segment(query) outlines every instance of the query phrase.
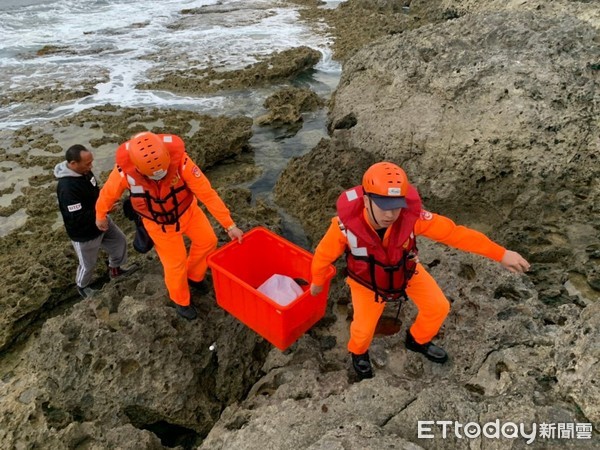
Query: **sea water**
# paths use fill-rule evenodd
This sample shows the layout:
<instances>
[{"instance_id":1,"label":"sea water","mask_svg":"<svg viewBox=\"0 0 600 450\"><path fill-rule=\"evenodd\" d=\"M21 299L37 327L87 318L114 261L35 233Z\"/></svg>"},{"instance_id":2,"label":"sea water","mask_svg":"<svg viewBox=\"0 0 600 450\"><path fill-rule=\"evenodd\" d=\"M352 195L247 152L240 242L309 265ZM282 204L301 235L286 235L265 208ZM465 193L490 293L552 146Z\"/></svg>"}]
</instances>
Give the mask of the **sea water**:
<instances>
[{"instance_id":1,"label":"sea water","mask_svg":"<svg viewBox=\"0 0 600 450\"><path fill-rule=\"evenodd\" d=\"M137 89L136 85L150 80L150 74L159 70L215 67L222 71L240 69L271 53L303 45L319 50L323 57L311 74L295 81L297 86L309 88L327 99L336 87L341 71L341 65L332 58L326 24L320 33L299 20L296 7L273 0L0 0L0 95L6 99L16 92L50 89L76 90L87 84L98 91L82 98L59 102L8 102L0 100L0 130L13 130L51 120L68 117L83 110L108 103L123 107L153 107L183 109L210 115L244 115L254 118L265 113L262 103L278 86L205 95L177 94L169 92ZM256 163L262 170L262 175L245 184L256 197L270 198L272 189L279 175L291 157L305 154L327 135L325 125L326 113L325 109L304 115L304 127L295 135L289 138L281 130L255 126L250 144L254 150ZM301 245L306 245L301 228L282 210L286 230L285 235ZM42 48L57 48L61 51L37 55ZM323 7L335 8L341 1L328 1ZM11 223L7 231L19 222L12 217L2 219ZM185 14L186 9L197 13Z\"/></svg>"},{"instance_id":2,"label":"sea water","mask_svg":"<svg viewBox=\"0 0 600 450\"><path fill-rule=\"evenodd\" d=\"M308 83L318 94L328 96L339 78L340 64L332 60L328 36L315 33L313 29L298 20L298 11L274 0L79 0L0 0L0 91L5 96L12 92L42 88L77 89L87 82L97 80L97 93L58 105L39 103L0 103L0 129L14 129L37 122L65 116L91 107L108 103L126 107L152 106L187 109L208 114L255 114L264 100L263 92L259 97L247 92L199 96L137 89L137 84L148 80L148 74L157 69L186 69L193 64L195 68L217 67L221 70L239 69L270 53L304 45L317 49L324 55ZM62 51L36 56L37 52L44 47L62 48ZM201 10L203 14L181 14L185 10ZM330 7L340 2L327 2Z\"/></svg>"}]
</instances>

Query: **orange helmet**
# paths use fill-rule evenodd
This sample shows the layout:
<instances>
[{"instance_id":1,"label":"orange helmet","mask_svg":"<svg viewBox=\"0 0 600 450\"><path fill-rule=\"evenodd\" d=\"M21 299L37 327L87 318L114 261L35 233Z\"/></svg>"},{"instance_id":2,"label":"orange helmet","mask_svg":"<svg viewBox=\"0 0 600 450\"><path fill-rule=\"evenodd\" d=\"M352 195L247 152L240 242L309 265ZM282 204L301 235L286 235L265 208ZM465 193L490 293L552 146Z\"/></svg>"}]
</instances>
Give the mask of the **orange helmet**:
<instances>
[{"instance_id":1,"label":"orange helmet","mask_svg":"<svg viewBox=\"0 0 600 450\"><path fill-rule=\"evenodd\" d=\"M149 132L142 132L131 138L129 142L129 157L139 172L148 177L155 180L160 180L166 175L170 164L170 155L161 138L156 134Z\"/></svg>"},{"instance_id":2,"label":"orange helmet","mask_svg":"<svg viewBox=\"0 0 600 450\"><path fill-rule=\"evenodd\" d=\"M406 208L407 204L405 198L409 188L409 183L405 172L398 165L388 162L380 162L369 167L363 176L362 184L365 194L369 196L378 207L383 210L389 210L401 208Z\"/></svg>"}]
</instances>

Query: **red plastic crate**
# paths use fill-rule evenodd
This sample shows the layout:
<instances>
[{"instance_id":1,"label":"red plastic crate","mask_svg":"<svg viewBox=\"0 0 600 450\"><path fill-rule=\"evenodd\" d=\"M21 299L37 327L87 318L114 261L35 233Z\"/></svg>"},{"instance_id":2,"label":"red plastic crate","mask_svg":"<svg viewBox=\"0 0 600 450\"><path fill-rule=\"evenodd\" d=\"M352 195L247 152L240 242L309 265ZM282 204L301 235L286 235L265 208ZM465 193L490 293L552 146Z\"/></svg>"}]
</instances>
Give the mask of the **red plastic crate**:
<instances>
[{"instance_id":1,"label":"red plastic crate","mask_svg":"<svg viewBox=\"0 0 600 450\"><path fill-rule=\"evenodd\" d=\"M335 274L335 268L330 266L323 292L313 298L306 285L302 287L306 291L285 307L280 305L257 290L259 286L274 274L286 275L292 278L301 278L310 283L310 270L313 254L279 236L264 227L257 227L244 234L242 244L234 241L223 246L208 256L208 264L212 271L212 277L218 305L282 351L287 348L324 316L330 280Z\"/></svg>"}]
</instances>

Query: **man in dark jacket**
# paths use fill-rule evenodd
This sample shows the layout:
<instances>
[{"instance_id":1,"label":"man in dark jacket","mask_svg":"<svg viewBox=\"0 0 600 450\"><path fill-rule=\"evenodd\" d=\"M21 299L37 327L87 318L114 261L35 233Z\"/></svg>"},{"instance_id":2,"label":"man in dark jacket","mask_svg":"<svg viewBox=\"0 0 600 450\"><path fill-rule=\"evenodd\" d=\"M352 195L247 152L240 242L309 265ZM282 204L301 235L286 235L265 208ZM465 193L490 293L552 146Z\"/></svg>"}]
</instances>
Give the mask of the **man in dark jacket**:
<instances>
[{"instance_id":1,"label":"man in dark jacket","mask_svg":"<svg viewBox=\"0 0 600 450\"><path fill-rule=\"evenodd\" d=\"M123 275L130 270L120 268L127 260L126 238L122 231L109 219L109 225L108 230L104 232L97 228L95 221L95 205L99 195L99 189L96 179L91 171L93 160L93 153L81 145L73 145L66 152L66 160L56 165L54 169L54 174L58 180L57 191L59 206L67 233L71 240L79 260L79 264L76 275L76 283L79 294L85 298L91 297L96 291L89 287L97 260L99 249L103 247L108 254L109 275L112 279Z\"/></svg>"}]
</instances>

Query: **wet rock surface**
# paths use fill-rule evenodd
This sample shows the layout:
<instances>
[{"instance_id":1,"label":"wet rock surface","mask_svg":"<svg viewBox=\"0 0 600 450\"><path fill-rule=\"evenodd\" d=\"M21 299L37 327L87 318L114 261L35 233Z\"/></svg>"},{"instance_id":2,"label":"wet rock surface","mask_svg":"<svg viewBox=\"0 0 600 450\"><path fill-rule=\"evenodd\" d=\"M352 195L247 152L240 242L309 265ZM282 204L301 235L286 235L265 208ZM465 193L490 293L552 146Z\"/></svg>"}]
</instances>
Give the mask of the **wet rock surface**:
<instances>
[{"instance_id":1,"label":"wet rock surface","mask_svg":"<svg viewBox=\"0 0 600 450\"><path fill-rule=\"evenodd\" d=\"M214 295L194 296L192 300L207 323L188 322L178 317L167 295L161 267L154 252L142 256L129 249L130 260L143 268L129 278L109 282L101 255L93 287L102 289L94 299L81 301L72 284L77 259L58 218L54 179L46 173L63 158L63 149L77 141L93 149L99 166L106 169L94 171L102 182L113 164L115 146L143 128L158 132L174 132L184 137L189 154L211 175L210 167L227 166L227 172L216 170L215 186L230 207L235 221L245 230L262 223L278 231L280 219L274 208L262 202L252 203L250 191L235 186L255 177L258 172L248 161L252 119L243 117L213 117L189 112L148 109L120 108L106 105L63 120L12 132L4 131L3 167L17 178L29 175L28 183L22 186L2 213L9 218L16 208L26 211L26 224L0 239L4 280L1 286L3 363L1 388L3 401L0 441L8 447L21 443L60 447L89 442L100 448L154 448L181 445L187 448L207 434L225 406L243 397L261 373L260 368L271 346L216 306ZM133 228L118 209L112 216L130 237ZM213 221L222 244L228 240L225 232ZM235 343L230 342L230 332L236 333ZM30 175L41 168L44 174Z\"/></svg>"},{"instance_id":2,"label":"wet rock surface","mask_svg":"<svg viewBox=\"0 0 600 450\"><path fill-rule=\"evenodd\" d=\"M113 287L110 295L102 294L96 299L79 303L68 318L62 317L49 320L41 332L38 346L32 350L32 361L35 372L44 374L43 387L51 400L46 407L53 410L55 422L49 425L61 428L76 420L99 422L111 428L128 422L139 428L149 428L162 422L170 426L178 426L199 434L206 434L220 413L221 405L237 400L250 388L269 347L215 306L212 296L193 299L205 320L201 325L180 319L168 304L161 274L150 270L137 279L124 280ZM237 330L235 343L228 342L223 326ZM120 300L114 291L124 293ZM214 351L209 350L210 345L217 347Z\"/></svg>"},{"instance_id":3,"label":"wet rock surface","mask_svg":"<svg viewBox=\"0 0 600 450\"><path fill-rule=\"evenodd\" d=\"M268 113L258 117L255 122L261 126L285 127L290 130L290 135L292 135L302 127L303 117L303 113L317 110L323 107L325 103L317 94L309 89L303 88L288 87L277 91L266 99L264 105L269 111Z\"/></svg>"},{"instance_id":4,"label":"wet rock surface","mask_svg":"<svg viewBox=\"0 0 600 450\"><path fill-rule=\"evenodd\" d=\"M99 80L89 81L87 88L82 89L62 88L62 86L56 86L50 89L46 88L34 89L26 91L20 91L12 92L8 95L3 97L0 101L0 105L6 105L19 102L38 103L45 103L50 104L82 98L98 93L94 87Z\"/></svg>"},{"instance_id":5,"label":"wet rock surface","mask_svg":"<svg viewBox=\"0 0 600 450\"><path fill-rule=\"evenodd\" d=\"M139 109L124 109L107 106L85 111L74 117L36 128L29 127L13 132L3 131L5 146L1 162L7 169L5 175L19 180L19 189L10 203L0 209L0 214L7 218L23 210L28 218L24 226L8 234L0 241L2 265L5 269L4 281L0 286L0 296L3 307L0 347L4 347L18 337L45 309L52 309L65 293L65 287L71 284L76 259L62 226L57 210L54 178L49 174L56 163L63 160L63 149L75 143L82 143L93 149L96 157L96 174L103 182L114 163L114 151L119 144L137 132L147 128L155 132L171 132L185 137L188 153L205 169L249 150L248 141L252 135L252 119L243 117L212 117L189 112ZM250 208L248 201L237 202L237 207L244 209ZM131 223L120 221L126 230ZM11 190L16 191L14 182Z\"/></svg>"},{"instance_id":6,"label":"wet rock surface","mask_svg":"<svg viewBox=\"0 0 600 450\"><path fill-rule=\"evenodd\" d=\"M194 159L200 163L244 230L260 224L279 232L282 218L268 203L253 200L250 191L239 186L258 174L249 146L252 118L211 117L178 111L101 107L46 125L1 133L0 182L2 218L10 218L24 211L24 225L0 236L0 260L5 273L0 289L0 442L7 448L201 448L205 449L512 448L596 448L600 441L599 343L599 174L597 9L589 2L405 2L351 0L332 11L307 0L303 18L324 19L335 26L336 52L345 61L342 79L330 108L329 136L303 157L292 159L273 190L277 204L300 219L313 246L328 226L338 193L358 183L365 168L377 160L390 159L404 166L423 196L426 207L482 231L532 260L534 270L526 276L513 276L495 263L421 239L421 260L452 302L452 311L435 342L449 351L449 363L439 366L404 348L404 336L417 311L410 302L402 306L387 305L371 349L375 378L357 382L345 348L352 311L341 273L333 282L326 317L287 351L277 351L218 307L213 294L192 296L202 319L190 323L178 318L168 300L157 256L129 254L143 268L128 278L111 282L98 264L98 286L105 286L95 299L80 301L71 285L76 259L58 217L49 170L61 159L64 145L80 142L95 148L98 177L103 181L112 164L116 145L142 129L182 134ZM418 420L489 423L556 424L590 423L590 439L538 437L529 445L524 438L442 438L441 429L433 427L434 439L419 439ZM132 228L118 213L115 218L129 236ZM220 245L228 238L219 228Z\"/></svg>"},{"instance_id":7,"label":"wet rock surface","mask_svg":"<svg viewBox=\"0 0 600 450\"><path fill-rule=\"evenodd\" d=\"M96 88L98 84L108 82L109 75L105 70L89 74L87 79L83 82L72 80L68 77L61 77L46 85L40 86L36 77L39 74L33 73L28 77L24 75L23 80L29 79L29 82L25 82L3 85L3 94L0 98L0 106L5 106L13 104L27 103L46 104L49 108L61 103L93 95L98 92ZM19 56L26 60L32 60L60 55L82 56L80 57L107 50L97 48L84 50L63 46L45 45L32 54L30 52Z\"/></svg>"},{"instance_id":8,"label":"wet rock surface","mask_svg":"<svg viewBox=\"0 0 600 450\"><path fill-rule=\"evenodd\" d=\"M373 360L382 364L375 377L394 372L405 389L418 392L415 401L392 417L382 428L427 448L469 448L469 442L450 439L417 440L417 421L449 416L458 422L519 421L526 423L589 422L595 427L594 440L555 441L557 445L592 447L598 443L598 413L577 391L583 384L595 400L600 394L593 381L581 379L587 372L598 373L598 349L589 345L599 337L589 316L598 308L599 292L595 287L597 268L595 253L599 232L598 137L598 75L594 61L598 60L597 23L581 10L582 4L574 4L574 13L557 17L545 8L527 8L527 12L512 5L507 13L498 5L470 4L471 12L460 10L462 17L380 39L347 61L330 110L330 140L290 163L275 187L277 201L300 217L315 245L326 228L337 194L357 183L370 158L392 160L403 166L423 196L426 207L482 231L509 248L522 252L533 262L533 271L520 281L482 260L420 241L422 257L452 303L452 311L437 340L451 355L452 362L441 369L403 350L404 327L412 322L410 314L397 335L376 340L372 346ZM350 158L355 164L344 164L342 155L370 155ZM538 441L532 445L542 448L549 444Z\"/></svg>"},{"instance_id":9,"label":"wet rock surface","mask_svg":"<svg viewBox=\"0 0 600 450\"><path fill-rule=\"evenodd\" d=\"M139 84L138 89L151 89L166 90L179 93L211 93L236 89L245 89L263 86L273 83L292 79L301 73L311 69L321 59L321 52L307 47L303 46L292 49L274 53L269 58L239 70L225 71L220 71L213 68L203 69L192 69L180 70L162 75L160 79L154 82Z\"/></svg>"},{"instance_id":10,"label":"wet rock surface","mask_svg":"<svg viewBox=\"0 0 600 450\"><path fill-rule=\"evenodd\" d=\"M597 44L588 45L597 35L597 29L573 17L555 18L524 12L464 16L441 27L425 27L381 43L358 55L346 64L330 116L334 138L400 163L418 187L427 207L450 216L462 223L473 224L508 246L527 253L534 266L533 278L539 282L541 300L548 304L571 303L564 285L572 272L585 277L592 288L598 264L587 249L598 244L599 215L598 154L598 71L591 67L600 52ZM357 122L345 130L337 125L351 115ZM457 38L455 50L446 44Z\"/></svg>"},{"instance_id":11,"label":"wet rock surface","mask_svg":"<svg viewBox=\"0 0 600 450\"><path fill-rule=\"evenodd\" d=\"M320 2L312 0L289 0L290 3L306 7L300 11L300 16L307 21L316 25L316 29L322 32L330 31L334 38L332 45L335 58L342 61L349 59L360 49L383 37L396 35L412 29L418 28L424 25L440 23L457 17L456 9L439 0L352 0L340 3L336 9L326 9L320 8ZM321 28L322 19L330 26L330 30Z\"/></svg>"},{"instance_id":12,"label":"wet rock surface","mask_svg":"<svg viewBox=\"0 0 600 450\"><path fill-rule=\"evenodd\" d=\"M278 203L300 218L308 236L315 242L322 236L329 226L330 220L335 214L335 206L337 198L342 191L357 184L365 170L377 160L375 156L358 148L349 147L344 144L324 139L308 154L303 157L292 159L282 174L274 189L275 198Z\"/></svg>"}]
</instances>

